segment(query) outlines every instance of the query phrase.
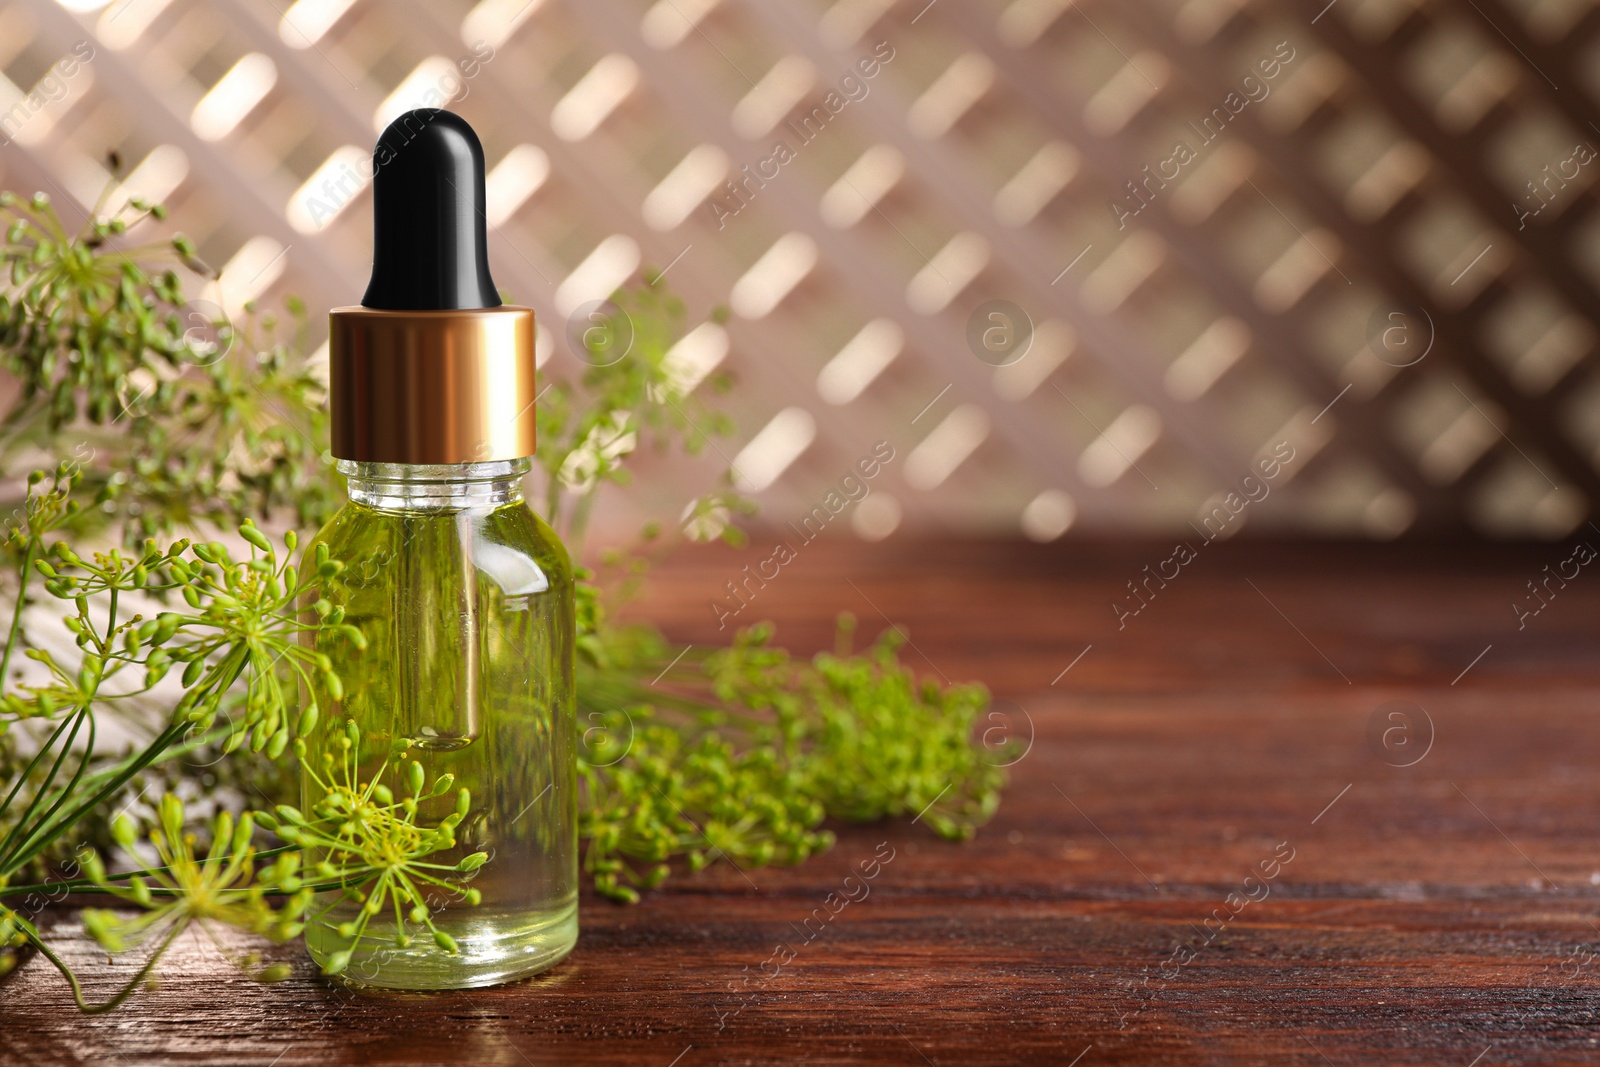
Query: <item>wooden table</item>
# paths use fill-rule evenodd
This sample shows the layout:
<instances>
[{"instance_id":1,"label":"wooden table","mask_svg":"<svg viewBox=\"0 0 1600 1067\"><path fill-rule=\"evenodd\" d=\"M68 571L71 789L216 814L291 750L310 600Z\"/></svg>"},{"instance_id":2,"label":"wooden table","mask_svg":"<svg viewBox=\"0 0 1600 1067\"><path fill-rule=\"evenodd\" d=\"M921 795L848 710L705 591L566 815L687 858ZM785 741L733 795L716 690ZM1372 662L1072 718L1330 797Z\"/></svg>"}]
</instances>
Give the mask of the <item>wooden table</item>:
<instances>
[{"instance_id":1,"label":"wooden table","mask_svg":"<svg viewBox=\"0 0 1600 1067\"><path fill-rule=\"evenodd\" d=\"M811 544L753 606L795 650L827 645L835 612L856 611L869 634L891 618L912 637L908 658L929 674L986 681L1031 740L997 818L971 844L946 844L908 821L841 830L835 850L797 869L753 871L753 886L726 865L678 878L634 908L584 898L580 949L550 975L498 990L430 995L362 994L322 981L293 945L270 951L295 962L290 981L264 989L236 976L213 945L190 939L162 966L162 984L110 1017L78 1017L57 974L37 960L0 987L0 1062L23 1064L625 1063L685 1067L716 1063L1355 1063L1477 1064L1591 1062L1600 1057L1600 860L1595 823L1600 809L1600 574L1580 573L1520 629L1512 604L1533 605L1526 584L1571 555L1570 545L1507 548L1209 545L1120 629L1111 604L1171 546L851 545ZM643 610L681 641L716 640L709 602L749 556L705 549L681 555L653 577ZM865 898L840 912L779 976L741 983L882 842L894 853ZM54 935L99 984L109 972L66 914Z\"/></svg>"}]
</instances>

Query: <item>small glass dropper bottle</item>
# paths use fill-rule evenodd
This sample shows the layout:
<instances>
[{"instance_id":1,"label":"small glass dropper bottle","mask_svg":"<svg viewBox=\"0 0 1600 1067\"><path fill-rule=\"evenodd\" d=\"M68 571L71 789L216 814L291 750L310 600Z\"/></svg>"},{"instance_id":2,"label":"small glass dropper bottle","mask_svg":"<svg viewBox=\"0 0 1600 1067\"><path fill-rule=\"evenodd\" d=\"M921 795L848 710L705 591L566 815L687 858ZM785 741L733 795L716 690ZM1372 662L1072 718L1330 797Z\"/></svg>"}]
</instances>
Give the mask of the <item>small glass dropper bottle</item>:
<instances>
[{"instance_id":1,"label":"small glass dropper bottle","mask_svg":"<svg viewBox=\"0 0 1600 1067\"><path fill-rule=\"evenodd\" d=\"M369 915L355 945L338 928L359 918L361 905L330 892L317 899L305 935L317 962L350 950L344 973L356 982L396 988L437 989L490 985L541 971L570 953L577 936L577 871L573 579L568 555L552 530L524 504L522 484L535 448L533 311L500 303L486 260L483 149L469 125L453 113L428 108L403 114L382 133L374 153L375 267L361 305L331 312L330 363L331 451L347 481L349 501L307 546L307 567L321 544L345 566L328 595L366 639L360 652L348 640L304 638L331 659L343 692L331 693L318 677L310 691L324 722L306 741L302 799L308 812L324 794L313 769L348 756L337 747L347 721L360 729L356 759L361 782L388 771L395 796L409 795L395 769L421 763L428 782L453 774L451 792L424 802L417 822L432 826L455 810L459 788L469 790L470 810L455 831L456 847L426 859L451 865L478 851L490 856L470 881L482 900L473 907L444 891L427 899L432 924L446 937L403 937L393 914Z\"/></svg>"}]
</instances>

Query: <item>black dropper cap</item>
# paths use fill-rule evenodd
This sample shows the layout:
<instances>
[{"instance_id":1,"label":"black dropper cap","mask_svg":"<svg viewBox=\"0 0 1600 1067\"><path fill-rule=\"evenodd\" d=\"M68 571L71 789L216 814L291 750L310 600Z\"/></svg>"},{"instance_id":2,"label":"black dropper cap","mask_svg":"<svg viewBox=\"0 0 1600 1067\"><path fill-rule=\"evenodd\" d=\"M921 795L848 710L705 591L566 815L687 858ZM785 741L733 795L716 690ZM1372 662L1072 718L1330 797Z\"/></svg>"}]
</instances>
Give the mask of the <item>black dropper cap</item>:
<instances>
[{"instance_id":1,"label":"black dropper cap","mask_svg":"<svg viewBox=\"0 0 1600 1067\"><path fill-rule=\"evenodd\" d=\"M374 246L372 275L361 305L380 310L439 310L496 307L502 305L489 270L486 248L484 158L480 141L465 119L440 109L417 109L397 117L380 135L374 153Z\"/></svg>"}]
</instances>

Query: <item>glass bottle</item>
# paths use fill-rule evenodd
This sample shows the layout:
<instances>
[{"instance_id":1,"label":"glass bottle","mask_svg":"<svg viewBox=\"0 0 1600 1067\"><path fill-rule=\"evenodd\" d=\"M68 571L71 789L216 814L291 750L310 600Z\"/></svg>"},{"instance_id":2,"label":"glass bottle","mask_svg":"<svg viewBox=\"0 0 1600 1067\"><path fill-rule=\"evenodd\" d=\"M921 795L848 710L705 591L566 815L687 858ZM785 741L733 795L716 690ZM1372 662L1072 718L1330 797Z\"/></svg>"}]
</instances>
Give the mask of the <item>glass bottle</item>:
<instances>
[{"instance_id":1,"label":"glass bottle","mask_svg":"<svg viewBox=\"0 0 1600 1067\"><path fill-rule=\"evenodd\" d=\"M453 866L481 851L483 866L449 876L471 883L427 887L419 919L371 900L372 915L338 889L323 892L310 910L305 939L313 957L361 983L411 989L461 988L503 982L547 968L571 951L577 935L577 836L574 596L570 561L552 530L523 503L523 487L536 437L534 329L532 309L502 304L489 272L485 240L484 160L479 139L460 117L437 108L404 113L381 133L374 155L374 270L361 304L331 311L328 362L331 451L347 481L349 501L307 546L310 561L322 550L344 567L323 594L365 640L307 629L301 638L330 659L338 689L316 674L306 685L322 722L303 739L302 810L314 810L327 788L329 767L353 765L364 797L379 780L395 799L414 797L410 776L420 769L429 784L451 776L448 791L422 797L415 823L431 827L459 813L452 846L424 860Z\"/></svg>"}]
</instances>

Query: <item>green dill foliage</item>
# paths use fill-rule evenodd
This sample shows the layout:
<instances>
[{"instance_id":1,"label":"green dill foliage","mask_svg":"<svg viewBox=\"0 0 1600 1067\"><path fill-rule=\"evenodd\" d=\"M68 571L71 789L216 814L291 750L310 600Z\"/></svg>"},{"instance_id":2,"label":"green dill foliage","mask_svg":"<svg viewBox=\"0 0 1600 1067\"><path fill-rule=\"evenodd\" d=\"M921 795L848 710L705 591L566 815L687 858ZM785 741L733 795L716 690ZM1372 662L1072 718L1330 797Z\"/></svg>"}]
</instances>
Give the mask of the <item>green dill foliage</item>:
<instances>
[{"instance_id":1,"label":"green dill foliage","mask_svg":"<svg viewBox=\"0 0 1600 1067\"><path fill-rule=\"evenodd\" d=\"M941 686L932 680L919 680L896 656L903 639L896 629L887 630L863 656L850 653L855 620L847 615L840 619L837 650L800 663L770 644L771 626L762 624L741 632L730 649L710 655L706 669L716 697L724 706L772 715L768 738L805 772L807 789L832 817L854 822L917 814L936 832L947 839L966 839L997 810L1004 775L994 753L973 744L974 731L990 700L980 685Z\"/></svg>"},{"instance_id":2,"label":"green dill foliage","mask_svg":"<svg viewBox=\"0 0 1600 1067\"><path fill-rule=\"evenodd\" d=\"M593 661L580 671L580 713L589 719L580 768L589 796L579 824L589 844L584 861L600 893L628 903L669 876L669 860L682 856L693 870L721 857L742 867L797 863L832 844L833 835L822 827L826 817L858 822L916 814L942 837L964 840L996 810L1005 776L998 754L972 744L973 731L989 700L982 686L921 684L896 656L899 635L890 630L863 656L848 652L854 621L847 615L840 620L838 651L800 662L770 645L771 627L763 624L738 633L731 648L680 661L675 675L690 677L668 696L625 665L630 653L654 667L667 662L666 649L652 632L637 627L615 632L606 650L619 658Z\"/></svg>"},{"instance_id":3,"label":"green dill foliage","mask_svg":"<svg viewBox=\"0 0 1600 1067\"><path fill-rule=\"evenodd\" d=\"M200 927L224 957L260 981L273 983L289 976L286 964L261 965L260 953L236 953L217 935L216 926L240 928L277 942L299 935L312 892L302 885L276 904L267 894L297 885L298 855L283 852L257 879L253 816L247 811L236 821L229 811L217 812L210 824L210 845L201 856L180 799L168 792L158 803L159 823L146 838L159 864L147 871L109 879L100 858L91 852L83 856L88 881L96 889L143 910L130 917L116 911L86 908L80 913L86 930L109 952L121 952L133 943L154 939L159 943L137 975L116 996L99 1006L88 1006L74 974L45 945L43 949L69 981L80 1008L88 1012L109 1010L133 992L174 940L193 924ZM121 814L112 828L116 841L131 852L138 844L136 828L131 818Z\"/></svg>"},{"instance_id":4,"label":"green dill foliage","mask_svg":"<svg viewBox=\"0 0 1600 1067\"><path fill-rule=\"evenodd\" d=\"M328 593L344 566L323 547L297 566L295 534L272 538L257 526L318 528L340 500L326 455L325 386L309 365L304 306L290 300L284 318L247 309L242 323L186 292L184 274L215 279L186 237L129 243L132 228L159 229L165 213L154 204L97 204L80 229L66 229L47 198L0 194L0 367L22 386L0 420L0 484L38 465L14 499L0 499L0 554L11 611L0 656L0 976L30 947L60 969L84 1012L111 1010L138 989L184 929L231 927L279 940L299 936L325 894L348 915L326 970L339 973L356 953L427 936L444 952L457 949L429 908L480 903L471 881L488 854L438 863L473 806L468 792L395 751L368 777L359 772L360 731L302 701L312 679L337 698L343 689L318 641L365 642ZM739 632L731 648L679 657L653 628L609 623L605 609L632 594L648 568L642 554L610 549L601 559L621 580L605 587L580 569L577 602L584 864L601 895L630 902L681 866L795 864L833 843L827 819L861 821L911 815L948 839L966 837L995 810L1005 774L972 735L988 701L982 688L920 682L898 659L894 634L853 655L846 618L836 652L802 662L773 647L768 626ZM537 413L545 512L577 558L599 491L629 482L628 462L645 446L701 454L733 425L708 399L728 387L725 374L694 384L667 354L683 329L684 307L651 273L639 287L618 292L580 337L584 368L573 378L548 367ZM109 999L94 1005L36 924L42 907L79 891L112 895L125 909L85 911L84 925L106 950L144 953L136 973ZM754 511L725 473L681 512L688 540L743 542L737 519ZM314 751L321 798L307 811L290 804L297 763ZM263 982L287 973L249 952L233 962ZM61 619L55 639L31 641L41 608ZM113 746L100 739L111 722L127 740ZM380 940L367 922L393 916Z\"/></svg>"},{"instance_id":5,"label":"green dill foliage","mask_svg":"<svg viewBox=\"0 0 1600 1067\"><path fill-rule=\"evenodd\" d=\"M46 593L68 610L60 617L80 654L70 663L48 649L27 649L26 656L42 665L45 681L12 685L0 700L0 728L36 724L47 731L24 772L17 776L0 807L0 877L15 876L59 835L149 767L215 742L227 752L247 744L253 752L282 753L294 708L283 684L284 675L326 668L298 645L297 599L314 594L320 580L338 571L332 560L317 574L301 576L252 525L239 530L253 546L250 560L234 560L225 546L179 541L163 549L151 541L135 554L115 548L83 558L60 540L46 550L35 533L25 554L34 557L13 610L13 626L4 659L14 650L27 578L36 574ZM105 756L94 743L100 716L152 691L176 668L182 691L166 720L148 724L153 736L131 756L100 765ZM178 589L183 607L146 616L128 605ZM337 630L337 619L317 624Z\"/></svg>"},{"instance_id":6,"label":"green dill foliage","mask_svg":"<svg viewBox=\"0 0 1600 1067\"><path fill-rule=\"evenodd\" d=\"M226 526L284 509L303 527L319 525L338 503L318 444L327 438L322 384L295 353L307 347L304 305L290 301L288 323L248 308L245 321L235 324L215 302L185 298L183 281L167 260L212 279L191 241L180 234L165 241L130 244L119 241L130 227L166 217L162 208L134 199L107 213L103 201L79 230L69 231L44 193L25 201L0 192L8 288L0 292L0 366L19 380L22 393L0 421L0 472L41 453L69 461L83 471L85 495L96 502L79 517L96 527L114 522L129 545L203 522Z\"/></svg>"},{"instance_id":7,"label":"green dill foliage","mask_svg":"<svg viewBox=\"0 0 1600 1067\"><path fill-rule=\"evenodd\" d=\"M336 752L324 752L321 767L307 768L323 795L308 817L292 805L279 805L273 814L257 818L286 842L302 847L319 857L310 872L325 889L338 889L342 898L360 906L357 918L340 924L337 932L350 946L332 954L324 969L332 975L345 971L354 952L366 938L370 919L391 909L395 923L392 944L406 949L413 940L412 927L425 929L439 948L451 953L459 950L452 936L436 927L425 899L430 887L474 907L482 895L463 881L488 860L488 853L474 852L452 865L427 862L427 856L456 847L455 829L472 808L468 789L454 789L454 776L447 774L428 782L423 764L408 760L396 777L404 782L400 797L384 780L397 753L391 753L371 780L363 780L359 774L360 729L347 719L332 736ZM418 821L421 803L454 793L455 810L433 826ZM296 755L304 762L307 752L303 738L295 739ZM338 904L338 898L322 907L324 913Z\"/></svg>"},{"instance_id":8,"label":"green dill foliage","mask_svg":"<svg viewBox=\"0 0 1600 1067\"><path fill-rule=\"evenodd\" d=\"M21 381L24 401L8 414L9 427L27 431L37 422L53 433L82 415L95 424L111 423L125 405L125 391L134 372L152 369L159 360L175 366L188 352L178 315L183 300L176 274L168 271L152 276L135 261L148 249L111 250L110 242L147 216L163 218L164 210L134 200L114 217L95 213L80 232L67 232L45 193L24 202L11 193L0 193L0 219L6 223L5 246L11 290L0 297L0 338L7 368Z\"/></svg>"},{"instance_id":9,"label":"green dill foliage","mask_svg":"<svg viewBox=\"0 0 1600 1067\"><path fill-rule=\"evenodd\" d=\"M289 300L287 322L247 305L245 319L237 324L203 318L218 309L189 311L222 340L204 342L210 349L198 365L169 383L170 396L158 407L136 399L127 409L128 433L121 443L107 446L113 456L125 456L126 468L107 475L108 499L125 504L118 511L125 537L135 538L208 523L225 527L253 517L287 514L299 528L317 529L342 502L321 444L329 436L324 385L299 353L307 349L307 319L302 302Z\"/></svg>"}]
</instances>

